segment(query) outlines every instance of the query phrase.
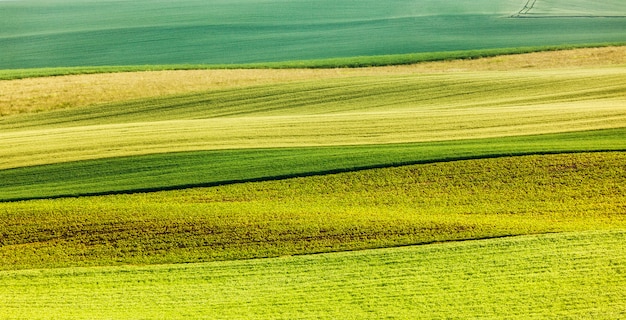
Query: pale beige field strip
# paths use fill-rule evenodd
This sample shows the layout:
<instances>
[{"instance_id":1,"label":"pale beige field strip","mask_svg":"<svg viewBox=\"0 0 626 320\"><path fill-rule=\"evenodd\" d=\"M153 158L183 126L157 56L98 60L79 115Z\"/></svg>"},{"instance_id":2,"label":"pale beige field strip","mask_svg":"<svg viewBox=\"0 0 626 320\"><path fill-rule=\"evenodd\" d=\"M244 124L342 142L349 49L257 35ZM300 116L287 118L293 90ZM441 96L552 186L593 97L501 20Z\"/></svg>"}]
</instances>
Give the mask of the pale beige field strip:
<instances>
[{"instance_id":1,"label":"pale beige field strip","mask_svg":"<svg viewBox=\"0 0 626 320\"><path fill-rule=\"evenodd\" d=\"M626 123L626 99L619 101L592 101L592 108L589 101L543 104L515 107L495 107L446 109L434 108L422 108L372 112L314 115L270 116L164 121L10 132L0 134L0 168L6 168L49 163L108 157L180 151L270 147L286 147L373 144L432 141L521 135L623 127Z\"/></svg>"},{"instance_id":2,"label":"pale beige field strip","mask_svg":"<svg viewBox=\"0 0 626 320\"><path fill-rule=\"evenodd\" d=\"M384 75L397 75L421 73L448 73L474 71L511 71L527 69L566 68L592 67L610 65L626 65L626 46L620 47L592 48L550 52L544 52L470 60L422 63L414 65L351 69L301 69L279 70L206 70L138 72L65 76L0 81L0 116L22 113L35 112L103 103L125 101L131 99L143 98L203 91L296 81L361 76Z\"/></svg>"}]
</instances>

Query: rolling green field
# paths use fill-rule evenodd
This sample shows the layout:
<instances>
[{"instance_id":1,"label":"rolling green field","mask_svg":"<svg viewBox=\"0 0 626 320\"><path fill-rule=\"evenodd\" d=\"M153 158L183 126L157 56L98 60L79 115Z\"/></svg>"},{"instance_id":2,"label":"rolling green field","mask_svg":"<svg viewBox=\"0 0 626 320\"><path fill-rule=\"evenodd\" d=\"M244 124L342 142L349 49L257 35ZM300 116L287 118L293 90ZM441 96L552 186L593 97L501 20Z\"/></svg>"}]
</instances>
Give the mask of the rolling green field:
<instances>
[{"instance_id":1,"label":"rolling green field","mask_svg":"<svg viewBox=\"0 0 626 320\"><path fill-rule=\"evenodd\" d=\"M467 60L508 55L513 55L551 51L558 51L585 48L603 48L609 46L623 46L626 42L622 41L612 42L532 46L504 48L466 50L382 55L303 60L230 64L181 64L147 65L98 66L74 67L54 67L7 69L0 70L0 80L8 80L43 77L111 73L121 73L155 71L226 70L283 69L318 69L341 68L362 68L388 66L411 65L425 62L444 61Z\"/></svg>"},{"instance_id":2,"label":"rolling green field","mask_svg":"<svg viewBox=\"0 0 626 320\"><path fill-rule=\"evenodd\" d=\"M201 186L211 186L249 181L270 180L300 176L317 175L371 168L443 161L522 155L593 151L626 151L624 137L626 130L622 129L592 131L545 135L422 143L327 147L251 149L216 151L181 152L58 163L47 165L23 167L1 170L0 200L22 200L43 198L168 190Z\"/></svg>"},{"instance_id":3,"label":"rolling green field","mask_svg":"<svg viewBox=\"0 0 626 320\"><path fill-rule=\"evenodd\" d=\"M626 15L626 7L621 0L605 0L591 4L579 1L546 0L537 2L531 13L567 17L560 19L528 19L510 18L524 7L526 0L473 1L407 0L378 1L350 0L335 1L327 0L286 0L263 1L259 0L213 1L189 0L173 2L160 0L121 1L40 0L0 1L0 69L84 66L187 64L223 64L320 59L465 50L617 42L624 42L624 19L572 19L570 14L597 16Z\"/></svg>"},{"instance_id":4,"label":"rolling green field","mask_svg":"<svg viewBox=\"0 0 626 320\"><path fill-rule=\"evenodd\" d=\"M3 245L0 249L0 265L5 269L39 268L96 265L175 263L252 258L385 247L453 240L463 240L548 232L623 229L626 223L626 156L624 152L609 152L513 157L445 162L360 171L320 176L138 194L0 203L0 228L3 232Z\"/></svg>"},{"instance_id":5,"label":"rolling green field","mask_svg":"<svg viewBox=\"0 0 626 320\"><path fill-rule=\"evenodd\" d=\"M0 266L2 318L26 318L332 318L343 315L359 318L412 318L416 311L423 318L470 316L525 318L580 317L612 318L623 313L623 247L626 206L626 178L623 56L611 48L588 51L599 57L592 67L556 59L513 63L507 58L435 64L428 73L402 68L362 70L368 74L319 74L312 80L258 76L262 83L168 95L13 114L0 118L3 160L0 176ZM549 54L574 56L584 51ZM53 87L63 77L48 79Z\"/></svg>"},{"instance_id":6,"label":"rolling green field","mask_svg":"<svg viewBox=\"0 0 626 320\"><path fill-rule=\"evenodd\" d=\"M438 1L218 0L152 1L0 0L0 319L189 319L367 319L396 318L618 319L626 314L626 250L626 50L624 1Z\"/></svg>"},{"instance_id":7,"label":"rolling green field","mask_svg":"<svg viewBox=\"0 0 626 320\"><path fill-rule=\"evenodd\" d=\"M0 119L0 177L0 200L9 200L138 191L149 191L345 171L357 169L448 160L541 153L624 150L626 70L623 65L610 63L602 67L565 69L560 68L510 71L476 71L445 73L386 73L335 77L327 76L320 80L301 80L283 83L279 80L263 85L221 90L213 90L7 116Z\"/></svg>"},{"instance_id":8,"label":"rolling green field","mask_svg":"<svg viewBox=\"0 0 626 320\"><path fill-rule=\"evenodd\" d=\"M565 318L588 319L618 319L626 313L626 280L624 231L598 231L594 232L551 234L344 253L185 265L136 266L13 271L0 273L0 316L5 319L117 319L122 318L145 319L354 319L544 319Z\"/></svg>"}]
</instances>

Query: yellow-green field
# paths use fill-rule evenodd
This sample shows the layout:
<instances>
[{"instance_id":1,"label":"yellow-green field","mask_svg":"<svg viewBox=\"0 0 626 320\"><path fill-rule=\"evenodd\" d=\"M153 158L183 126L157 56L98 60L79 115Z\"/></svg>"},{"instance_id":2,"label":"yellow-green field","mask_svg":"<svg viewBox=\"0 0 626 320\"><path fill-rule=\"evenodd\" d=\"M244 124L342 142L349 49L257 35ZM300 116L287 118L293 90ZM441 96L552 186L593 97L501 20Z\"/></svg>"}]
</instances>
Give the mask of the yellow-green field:
<instances>
[{"instance_id":1,"label":"yellow-green field","mask_svg":"<svg viewBox=\"0 0 626 320\"><path fill-rule=\"evenodd\" d=\"M624 313L626 202L626 47L605 47L365 69L217 70L139 72L48 77L0 81L0 303L0 319L93 318L413 318L417 313L423 318L618 318Z\"/></svg>"},{"instance_id":2,"label":"yellow-green field","mask_svg":"<svg viewBox=\"0 0 626 320\"><path fill-rule=\"evenodd\" d=\"M555 61L538 63L550 67L528 68L515 68L511 71L485 71L486 66L501 70L522 58L491 58L479 63L467 62L466 71L442 72L451 68L463 68L460 62L435 64L430 66L338 71L334 70L314 71L295 70L282 81L279 75L291 70L265 70L247 71L258 75L255 80L240 80L246 72L231 77L234 83L251 81L252 85L234 88L224 85L214 89L209 85L205 91L172 95L144 98L106 104L94 104L52 112L10 116L0 119L0 169L108 157L198 150L382 144L482 138L619 128L626 122L626 70L623 59L612 60L616 51L625 53L623 48L581 49L580 57L606 52L608 58L601 67L562 67L558 62L562 55L555 55ZM47 80L52 87L65 80L61 77ZM439 71L426 73L422 70L439 67ZM308 75L321 78L314 80L301 80ZM536 55L524 56L530 64ZM568 55L576 57L577 49ZM138 91L150 92L148 87ZM223 74L235 71L216 71ZM21 83L26 80L7 81Z\"/></svg>"},{"instance_id":3,"label":"yellow-green field","mask_svg":"<svg viewBox=\"0 0 626 320\"><path fill-rule=\"evenodd\" d=\"M470 60L458 60L440 61L416 64L366 68L304 69L264 69L182 70L85 74L78 75L31 78L10 81L6 80L0 81L0 115L9 115L22 113L48 111L61 108L85 106L98 103L121 102L128 100L222 89L229 89L257 85L267 85L307 80L322 80L348 77L398 75L456 73L472 71L512 71L542 69L584 68L611 65L626 65L626 47L617 47L602 47L508 55Z\"/></svg>"},{"instance_id":4,"label":"yellow-green field","mask_svg":"<svg viewBox=\"0 0 626 320\"><path fill-rule=\"evenodd\" d=\"M0 272L0 316L5 319L318 319L552 319L556 318L593 319L620 319L626 312L626 268L624 231L597 231L577 233L564 233L439 244L386 249L304 256L194 264L29 270Z\"/></svg>"},{"instance_id":5,"label":"yellow-green field","mask_svg":"<svg viewBox=\"0 0 626 320\"><path fill-rule=\"evenodd\" d=\"M1 229L3 233L3 245L0 249L0 263L3 269L17 269L101 265L173 263L253 258L372 248L552 232L624 229L626 225L626 154L622 152L515 157L447 162L273 181L138 194L0 203Z\"/></svg>"}]
</instances>

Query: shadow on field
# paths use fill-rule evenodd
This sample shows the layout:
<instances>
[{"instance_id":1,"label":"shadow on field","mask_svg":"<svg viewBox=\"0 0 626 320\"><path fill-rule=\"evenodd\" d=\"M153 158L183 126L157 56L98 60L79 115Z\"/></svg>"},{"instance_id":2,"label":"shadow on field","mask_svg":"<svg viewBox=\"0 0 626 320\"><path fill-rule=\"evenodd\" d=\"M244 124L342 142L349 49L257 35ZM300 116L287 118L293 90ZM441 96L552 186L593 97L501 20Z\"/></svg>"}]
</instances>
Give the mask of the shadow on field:
<instances>
[{"instance_id":1,"label":"shadow on field","mask_svg":"<svg viewBox=\"0 0 626 320\"><path fill-rule=\"evenodd\" d=\"M165 191L170 191L194 188L216 187L220 186L243 183L271 181L335 174L375 169L379 169L424 164L452 162L458 161L488 159L534 155L545 155L610 152L626 152L626 149L599 149L597 150L572 150L540 152L509 152L470 156L447 157L436 159L421 160L398 162L384 163L369 165L351 167L335 168L326 170L297 172L286 174L271 175L256 177L215 181L195 183L186 183L165 185L153 187L145 187L93 192L82 192L60 193L55 195L45 196L34 196L12 197L0 198L0 203L15 202L33 200L54 199L99 196L145 193Z\"/></svg>"}]
</instances>

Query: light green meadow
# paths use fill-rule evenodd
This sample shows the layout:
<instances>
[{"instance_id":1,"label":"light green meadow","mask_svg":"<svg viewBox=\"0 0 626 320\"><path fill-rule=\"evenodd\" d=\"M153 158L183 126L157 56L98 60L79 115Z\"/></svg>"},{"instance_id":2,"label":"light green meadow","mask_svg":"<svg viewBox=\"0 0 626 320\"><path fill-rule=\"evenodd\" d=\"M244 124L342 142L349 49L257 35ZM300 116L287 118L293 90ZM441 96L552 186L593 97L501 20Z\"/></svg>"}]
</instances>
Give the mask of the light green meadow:
<instances>
[{"instance_id":1,"label":"light green meadow","mask_svg":"<svg viewBox=\"0 0 626 320\"><path fill-rule=\"evenodd\" d=\"M502 137L603 129L624 127L626 120L626 67L508 72L479 72L427 75L360 77L207 92L77 108L36 114L19 115L0 119L0 169L81 160L184 151L382 144Z\"/></svg>"},{"instance_id":2,"label":"light green meadow","mask_svg":"<svg viewBox=\"0 0 626 320\"><path fill-rule=\"evenodd\" d=\"M618 319L626 313L626 258L624 254L626 233L622 231L596 231L590 232L549 234L364 251L197 264L50 269L0 272L0 317L7 319L239 319L528 319L574 318L579 319Z\"/></svg>"},{"instance_id":3,"label":"light green meadow","mask_svg":"<svg viewBox=\"0 0 626 320\"><path fill-rule=\"evenodd\" d=\"M52 0L21 0L17 1L0 1L0 48L0 69L29 69L33 68L189 64L231 64L256 63L345 58L360 66L355 57L543 46L577 45L625 42L623 18L602 18L607 15L626 17L626 7L622 0L584 1L539 0L524 17L550 16L558 18L526 19L512 17L523 9L528 0L487 0L467 1L437 0L388 0L383 3L375 0L270 0L208 0L182 0L175 2L160 0L114 1Z\"/></svg>"},{"instance_id":4,"label":"light green meadow","mask_svg":"<svg viewBox=\"0 0 626 320\"><path fill-rule=\"evenodd\" d=\"M626 315L626 70L624 55L626 7L622 1L506 0L495 1L409 0L209 0L163 1L0 0L0 319L619 319Z\"/></svg>"},{"instance_id":5,"label":"light green meadow","mask_svg":"<svg viewBox=\"0 0 626 320\"><path fill-rule=\"evenodd\" d=\"M0 229L3 233L0 260L0 269L13 269L140 264L183 263L203 261L257 258L421 244L436 242L567 231L622 230L626 228L626 152L607 152L511 157L458 161L366 170L328 175L138 194L25 201L0 204Z\"/></svg>"}]
</instances>

